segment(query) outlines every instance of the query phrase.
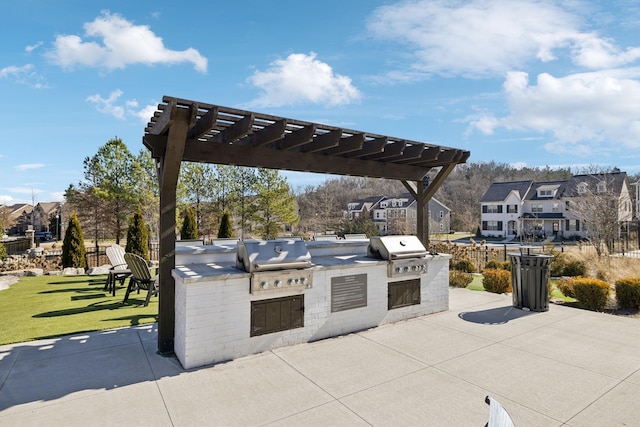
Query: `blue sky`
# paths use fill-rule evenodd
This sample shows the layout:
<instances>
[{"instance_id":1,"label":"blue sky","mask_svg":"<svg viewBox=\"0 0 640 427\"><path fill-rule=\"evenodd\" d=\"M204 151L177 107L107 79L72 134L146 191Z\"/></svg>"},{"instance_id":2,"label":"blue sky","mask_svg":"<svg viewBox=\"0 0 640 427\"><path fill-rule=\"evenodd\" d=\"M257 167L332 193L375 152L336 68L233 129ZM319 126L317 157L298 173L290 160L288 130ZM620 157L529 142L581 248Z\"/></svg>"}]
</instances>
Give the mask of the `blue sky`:
<instances>
[{"instance_id":1,"label":"blue sky","mask_svg":"<svg viewBox=\"0 0 640 427\"><path fill-rule=\"evenodd\" d=\"M537 1L527 0L417 1L365 0L305 2L299 0L183 3L172 1L107 1L98 6L84 0L70 1L23 0L1 4L0 37L4 40L0 58L0 124L0 204L62 200L64 189L83 178L83 161L111 138L120 137L134 154L141 150L145 124L164 95L255 111L469 150L471 162L494 161L520 166L616 166L630 173L640 172L640 4L636 1ZM322 175L286 174L293 187L322 182Z\"/></svg>"}]
</instances>

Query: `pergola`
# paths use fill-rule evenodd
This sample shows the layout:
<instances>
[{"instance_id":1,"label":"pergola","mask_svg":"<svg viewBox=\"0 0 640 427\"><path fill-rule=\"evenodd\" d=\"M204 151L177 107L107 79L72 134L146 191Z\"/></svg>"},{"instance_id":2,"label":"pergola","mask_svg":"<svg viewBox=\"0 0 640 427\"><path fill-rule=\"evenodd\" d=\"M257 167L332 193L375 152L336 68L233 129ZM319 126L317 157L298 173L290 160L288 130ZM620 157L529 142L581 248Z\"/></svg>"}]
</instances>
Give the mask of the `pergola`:
<instances>
[{"instance_id":1,"label":"pergola","mask_svg":"<svg viewBox=\"0 0 640 427\"><path fill-rule=\"evenodd\" d=\"M158 342L159 353L173 353L175 284L171 272L175 267L176 188L182 161L210 163L309 172L394 179L400 180L417 202L417 235L424 244L428 245L428 201L457 164L464 163L470 155L468 151L337 127L165 96L145 130L143 142L157 162L160 196L159 295ZM430 179L430 171L435 171L435 175Z\"/></svg>"}]
</instances>

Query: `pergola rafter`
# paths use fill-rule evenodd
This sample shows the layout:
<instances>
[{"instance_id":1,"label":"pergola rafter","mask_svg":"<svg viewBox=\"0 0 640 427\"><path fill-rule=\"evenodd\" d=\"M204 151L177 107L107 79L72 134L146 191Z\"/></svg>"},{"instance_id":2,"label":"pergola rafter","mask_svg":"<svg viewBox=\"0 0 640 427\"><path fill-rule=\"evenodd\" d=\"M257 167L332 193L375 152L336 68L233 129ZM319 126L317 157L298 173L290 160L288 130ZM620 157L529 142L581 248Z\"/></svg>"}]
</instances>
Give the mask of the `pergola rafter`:
<instances>
[{"instance_id":1,"label":"pergola rafter","mask_svg":"<svg viewBox=\"0 0 640 427\"><path fill-rule=\"evenodd\" d=\"M181 162L185 161L267 168L296 171L393 179L401 180L418 202L417 235L424 244L428 244L428 201L457 164L464 163L470 155L468 151L321 124L170 97L165 97L146 128L143 142L159 165L160 203L160 297L158 342L160 353L173 352L175 285L170 271L175 267L175 230L176 188ZM429 179L429 172L437 168L434 178Z\"/></svg>"}]
</instances>

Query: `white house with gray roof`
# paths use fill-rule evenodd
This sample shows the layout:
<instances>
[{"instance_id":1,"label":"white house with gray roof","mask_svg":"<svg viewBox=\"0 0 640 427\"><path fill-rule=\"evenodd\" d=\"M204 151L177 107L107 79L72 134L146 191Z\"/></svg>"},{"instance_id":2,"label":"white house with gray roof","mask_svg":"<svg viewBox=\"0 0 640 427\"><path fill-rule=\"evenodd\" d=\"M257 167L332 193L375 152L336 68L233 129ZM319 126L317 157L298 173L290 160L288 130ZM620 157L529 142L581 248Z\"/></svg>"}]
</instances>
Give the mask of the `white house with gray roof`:
<instances>
[{"instance_id":1,"label":"white house with gray roof","mask_svg":"<svg viewBox=\"0 0 640 427\"><path fill-rule=\"evenodd\" d=\"M485 236L509 238L520 236L542 239L552 237L587 237L587 226L571 206L579 200L586 200L590 194L612 194L617 205L619 222L623 223L632 220L632 206L628 178L624 171L602 174L575 175L567 180L536 182L530 180L492 183L481 199L481 233Z\"/></svg>"}]
</instances>

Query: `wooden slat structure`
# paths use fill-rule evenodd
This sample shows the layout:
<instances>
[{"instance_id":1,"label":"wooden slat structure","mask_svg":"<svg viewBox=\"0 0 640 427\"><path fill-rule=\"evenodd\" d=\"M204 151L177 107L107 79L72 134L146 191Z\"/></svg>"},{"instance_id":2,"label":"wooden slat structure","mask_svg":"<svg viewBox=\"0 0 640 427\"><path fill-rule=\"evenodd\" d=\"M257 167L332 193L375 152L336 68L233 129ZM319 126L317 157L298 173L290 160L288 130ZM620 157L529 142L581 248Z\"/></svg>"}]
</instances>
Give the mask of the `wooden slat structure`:
<instances>
[{"instance_id":1,"label":"wooden slat structure","mask_svg":"<svg viewBox=\"0 0 640 427\"><path fill-rule=\"evenodd\" d=\"M464 163L470 155L468 151L320 124L165 96L145 130L143 142L157 161L160 190L160 295L158 344L160 353L173 353L175 285L170 271L175 267L175 234L176 190L181 162L185 161L268 168L284 170L382 178L400 180L418 202L417 224L418 236L425 246L428 242L428 201L457 164Z\"/></svg>"}]
</instances>

